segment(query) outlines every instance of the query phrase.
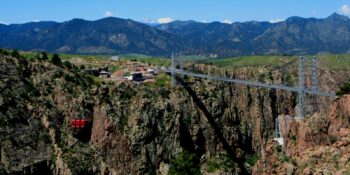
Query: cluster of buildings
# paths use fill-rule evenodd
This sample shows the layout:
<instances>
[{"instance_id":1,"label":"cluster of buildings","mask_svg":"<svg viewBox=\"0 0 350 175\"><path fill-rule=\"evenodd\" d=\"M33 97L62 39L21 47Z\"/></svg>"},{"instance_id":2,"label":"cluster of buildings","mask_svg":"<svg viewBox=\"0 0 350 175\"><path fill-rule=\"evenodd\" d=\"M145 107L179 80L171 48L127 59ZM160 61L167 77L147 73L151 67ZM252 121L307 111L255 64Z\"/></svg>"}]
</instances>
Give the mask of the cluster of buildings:
<instances>
[{"instance_id":1,"label":"cluster of buildings","mask_svg":"<svg viewBox=\"0 0 350 175\"><path fill-rule=\"evenodd\" d=\"M157 68L145 67L147 66L141 65L136 65L130 73L131 74L127 74L123 77L125 80L136 81L143 81L149 79L153 79L157 73Z\"/></svg>"},{"instance_id":2,"label":"cluster of buildings","mask_svg":"<svg viewBox=\"0 0 350 175\"><path fill-rule=\"evenodd\" d=\"M86 68L85 70L88 74L101 77L109 78L111 77L111 73L109 72L108 65L103 66L105 67L95 68Z\"/></svg>"},{"instance_id":3,"label":"cluster of buildings","mask_svg":"<svg viewBox=\"0 0 350 175\"><path fill-rule=\"evenodd\" d=\"M133 81L138 82L148 80L154 80L157 73L158 68L156 67L147 66L143 64L139 63L131 63L133 64L129 64L123 65L123 69L118 70L114 72L110 72L107 65L97 68L86 68L85 71L91 75L96 76L103 78L109 78L109 80L124 81L124 80L129 81Z\"/></svg>"}]
</instances>

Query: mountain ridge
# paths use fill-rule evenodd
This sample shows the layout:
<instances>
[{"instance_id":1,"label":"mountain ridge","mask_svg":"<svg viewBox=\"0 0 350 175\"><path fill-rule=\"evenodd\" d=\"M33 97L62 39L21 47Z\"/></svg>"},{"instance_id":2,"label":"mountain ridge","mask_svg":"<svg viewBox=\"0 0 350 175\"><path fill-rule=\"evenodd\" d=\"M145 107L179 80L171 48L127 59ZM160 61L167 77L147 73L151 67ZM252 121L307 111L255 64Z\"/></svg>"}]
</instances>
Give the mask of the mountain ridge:
<instances>
[{"instance_id":1,"label":"mountain ridge","mask_svg":"<svg viewBox=\"0 0 350 175\"><path fill-rule=\"evenodd\" d=\"M152 55L168 55L173 51L183 51L184 54L206 54L215 53L222 57L232 56L262 54L289 54L294 55L328 53L345 53L350 52L350 20L348 17L335 13L328 17L319 19L315 18L305 18L293 16L281 22L273 23L264 21L260 22L256 21L236 22L229 24L218 22L204 23L191 20L185 21L175 21L165 24L149 25L131 20L112 17L103 18L98 20L92 21L77 18L61 23L52 21L36 22L21 24L0 25L0 48L17 48L23 50L43 50L51 52L73 53L84 54L109 54L138 53Z\"/></svg>"}]
</instances>

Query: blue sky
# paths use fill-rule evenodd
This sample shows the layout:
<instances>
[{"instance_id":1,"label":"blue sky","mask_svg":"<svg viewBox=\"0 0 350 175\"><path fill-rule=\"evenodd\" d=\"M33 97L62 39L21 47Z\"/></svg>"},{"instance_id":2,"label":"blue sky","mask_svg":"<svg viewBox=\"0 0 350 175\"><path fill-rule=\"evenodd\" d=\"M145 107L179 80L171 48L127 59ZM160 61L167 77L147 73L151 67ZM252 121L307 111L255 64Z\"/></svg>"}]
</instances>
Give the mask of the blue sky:
<instances>
[{"instance_id":1,"label":"blue sky","mask_svg":"<svg viewBox=\"0 0 350 175\"><path fill-rule=\"evenodd\" d=\"M33 21L66 21L75 18L81 18L89 20L94 20L109 16L132 19L138 21L152 21L167 22L171 20L193 20L205 22L220 21L233 22L252 21L250 20L263 21L276 21L285 19L291 16L312 17L323 18L328 16L334 12L342 13L348 16L350 15L350 0L1 0L0 13L0 23L21 23Z\"/></svg>"}]
</instances>

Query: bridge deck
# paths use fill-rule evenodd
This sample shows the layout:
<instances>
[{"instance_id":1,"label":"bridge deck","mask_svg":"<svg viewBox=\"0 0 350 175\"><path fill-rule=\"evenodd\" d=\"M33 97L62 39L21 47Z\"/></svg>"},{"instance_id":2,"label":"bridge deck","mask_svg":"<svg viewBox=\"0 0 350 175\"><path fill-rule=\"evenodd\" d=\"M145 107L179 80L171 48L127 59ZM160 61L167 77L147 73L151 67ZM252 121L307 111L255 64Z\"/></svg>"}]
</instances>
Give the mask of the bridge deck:
<instances>
[{"instance_id":1,"label":"bridge deck","mask_svg":"<svg viewBox=\"0 0 350 175\"><path fill-rule=\"evenodd\" d=\"M233 79L228 78L224 77L216 76L212 76L204 74L193 73L188 71L181 70L179 69L170 68L168 69L163 70L170 73L172 73L172 72L177 74L186 75L194 77L203 78L228 82L240 84L243 84L251 86L262 87L266 88L275 89L285 90L293 92L300 92L304 91L304 93L316 95L321 96L335 97L335 94L333 93L323 92L314 90L306 89L300 89L296 87L290 87L283 85L266 84L266 83L250 81L247 80Z\"/></svg>"}]
</instances>

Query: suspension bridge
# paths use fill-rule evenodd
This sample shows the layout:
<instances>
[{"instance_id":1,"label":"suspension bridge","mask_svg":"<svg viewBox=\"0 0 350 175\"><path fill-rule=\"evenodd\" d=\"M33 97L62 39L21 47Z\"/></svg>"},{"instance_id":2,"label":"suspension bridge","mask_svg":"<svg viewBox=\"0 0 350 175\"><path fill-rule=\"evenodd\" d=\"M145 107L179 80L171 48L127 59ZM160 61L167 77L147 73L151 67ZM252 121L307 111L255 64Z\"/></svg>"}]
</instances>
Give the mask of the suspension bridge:
<instances>
[{"instance_id":1,"label":"suspension bridge","mask_svg":"<svg viewBox=\"0 0 350 175\"><path fill-rule=\"evenodd\" d=\"M317 96L334 97L336 96L335 93L327 92L320 91L318 87L318 79L317 75L318 75L317 59L314 55L311 60L311 81L312 85L311 89L305 87L305 58L301 56L298 60L299 60L298 67L298 86L296 87L287 86L282 84L271 84L267 83L248 80L236 79L229 78L221 76L217 76L204 74L195 73L184 69L182 63L178 64L180 68L176 68L177 62L178 62L172 54L172 59L170 67L164 69L164 71L171 74L171 81L173 86L177 85L176 84L176 80L175 78L176 74L189 76L194 77L207 79L239 84L255 87L259 87L263 88L283 90L298 93L297 104L296 118L301 120L304 116L305 104L306 93L312 95L313 110L316 112L318 108L317 105ZM291 62L286 64L291 64Z\"/></svg>"}]
</instances>

